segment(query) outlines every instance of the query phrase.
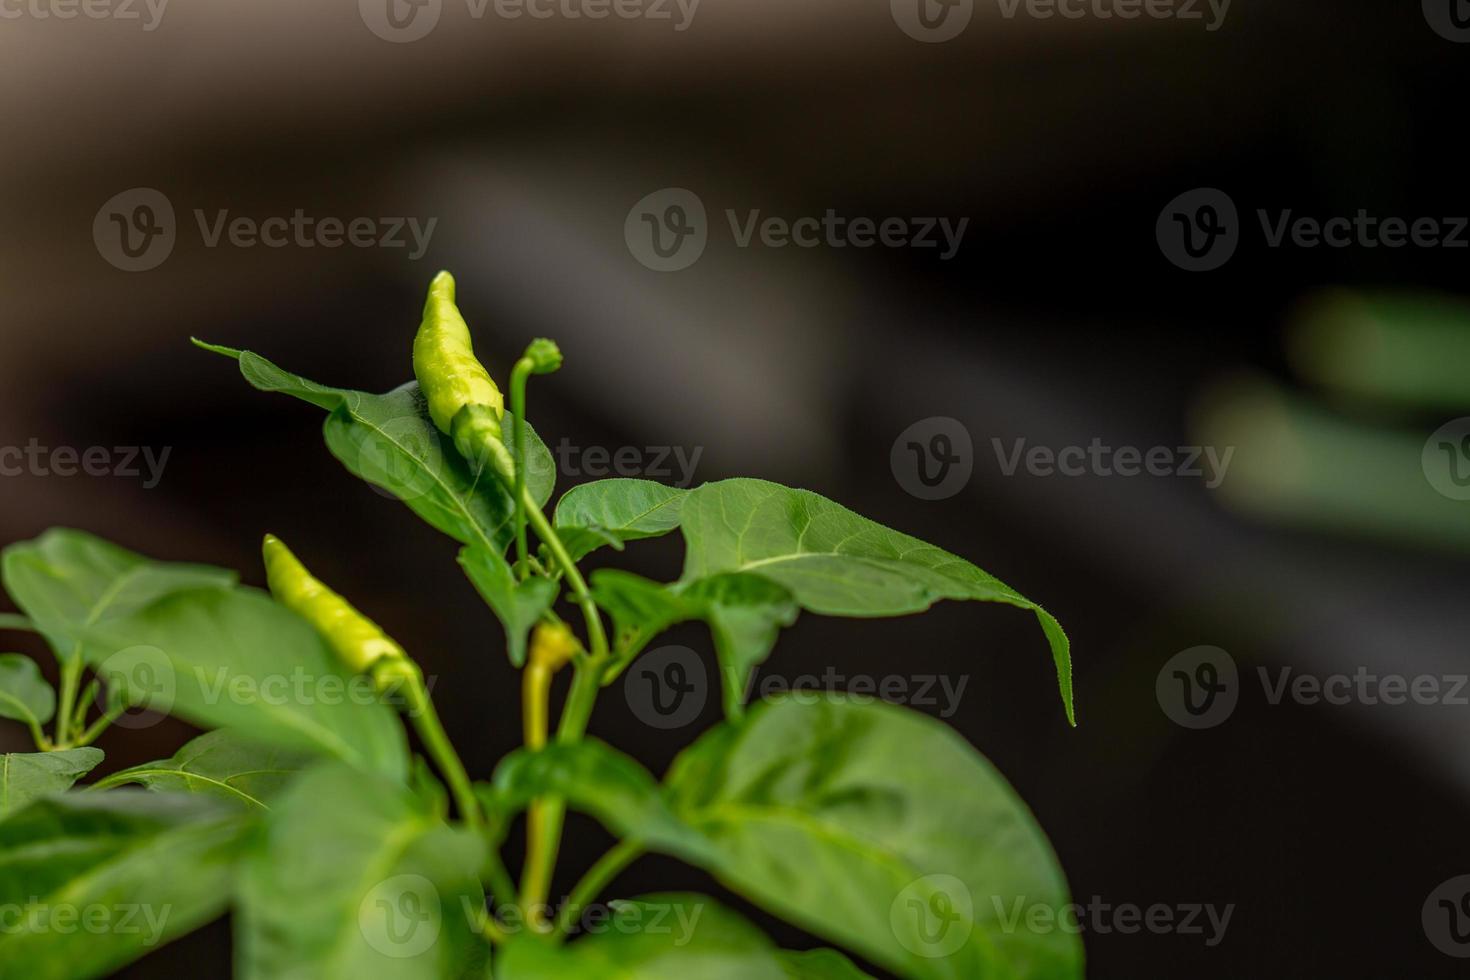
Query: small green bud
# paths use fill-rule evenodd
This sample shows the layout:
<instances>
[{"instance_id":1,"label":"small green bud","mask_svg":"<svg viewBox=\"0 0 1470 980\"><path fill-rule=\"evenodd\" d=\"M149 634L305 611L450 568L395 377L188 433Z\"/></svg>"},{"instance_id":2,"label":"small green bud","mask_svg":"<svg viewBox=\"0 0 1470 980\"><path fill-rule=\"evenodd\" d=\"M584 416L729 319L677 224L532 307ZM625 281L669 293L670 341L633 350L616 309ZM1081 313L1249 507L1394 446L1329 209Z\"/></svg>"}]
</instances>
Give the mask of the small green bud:
<instances>
[{"instance_id":1,"label":"small green bud","mask_svg":"<svg viewBox=\"0 0 1470 980\"><path fill-rule=\"evenodd\" d=\"M523 356L532 363L532 369L534 374L548 374L556 371L562 366L563 356L558 346L554 341L544 338L537 338L530 343Z\"/></svg>"}]
</instances>

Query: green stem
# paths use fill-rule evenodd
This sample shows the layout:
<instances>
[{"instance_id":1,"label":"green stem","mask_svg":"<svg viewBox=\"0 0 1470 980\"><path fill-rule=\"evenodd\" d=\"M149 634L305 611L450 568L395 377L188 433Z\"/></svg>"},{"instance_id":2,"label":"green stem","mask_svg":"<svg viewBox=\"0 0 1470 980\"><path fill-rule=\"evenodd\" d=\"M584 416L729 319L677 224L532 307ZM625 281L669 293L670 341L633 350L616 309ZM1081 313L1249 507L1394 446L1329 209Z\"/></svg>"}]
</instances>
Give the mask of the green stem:
<instances>
[{"instance_id":1,"label":"green stem","mask_svg":"<svg viewBox=\"0 0 1470 980\"><path fill-rule=\"evenodd\" d=\"M529 556L526 526L528 509L526 485L525 425L527 380L535 365L529 358L521 357L513 367L510 382L513 419L513 436L515 460L515 485L514 490L517 563L523 574Z\"/></svg>"},{"instance_id":2,"label":"green stem","mask_svg":"<svg viewBox=\"0 0 1470 980\"><path fill-rule=\"evenodd\" d=\"M574 887L568 899L559 912L556 929L560 937L565 937L575 924L585 906L593 901L613 879L645 852L641 843L626 840L620 842L603 855L586 873Z\"/></svg>"},{"instance_id":3,"label":"green stem","mask_svg":"<svg viewBox=\"0 0 1470 980\"><path fill-rule=\"evenodd\" d=\"M77 701L72 723L73 729L81 729L85 723L89 705L93 702L100 689L100 682L98 678L94 677L83 690Z\"/></svg>"},{"instance_id":4,"label":"green stem","mask_svg":"<svg viewBox=\"0 0 1470 980\"><path fill-rule=\"evenodd\" d=\"M486 819L464 764L453 747L417 669L405 683L411 720L432 759L446 778L461 815L474 831L486 837ZM513 903L516 899L516 889L493 841L489 847L483 876L489 880L492 891L502 902Z\"/></svg>"},{"instance_id":5,"label":"green stem","mask_svg":"<svg viewBox=\"0 0 1470 980\"><path fill-rule=\"evenodd\" d=\"M87 746L97 739L116 719L126 709L122 706L106 713L95 721L92 725L75 740L74 746Z\"/></svg>"},{"instance_id":6,"label":"green stem","mask_svg":"<svg viewBox=\"0 0 1470 980\"><path fill-rule=\"evenodd\" d=\"M33 719L28 719L27 724L34 742L39 751L51 751L53 747L52 744L45 734L41 726Z\"/></svg>"},{"instance_id":7,"label":"green stem","mask_svg":"<svg viewBox=\"0 0 1470 980\"><path fill-rule=\"evenodd\" d=\"M73 718L83 665L80 656L80 645L71 658L63 664L61 670L61 685L55 725L55 742L58 747L68 747Z\"/></svg>"},{"instance_id":8,"label":"green stem","mask_svg":"<svg viewBox=\"0 0 1470 980\"><path fill-rule=\"evenodd\" d=\"M523 488L520 498L531 524L554 558L584 615L591 649L590 655L578 660L572 689L559 722L557 737L559 742L576 742L585 731L599 687L602 668L609 656L608 643L599 612L585 580L558 535L537 504ZM528 855L522 882L522 901L529 918L539 915L539 907L545 904L557 855L565 816L565 802L559 799L535 800L528 817Z\"/></svg>"},{"instance_id":9,"label":"green stem","mask_svg":"<svg viewBox=\"0 0 1470 980\"><path fill-rule=\"evenodd\" d=\"M406 683L410 719L414 725L431 757L449 782L451 791L463 818L477 831L483 830L485 819L479 803L473 792L472 783L441 722L421 679L417 678Z\"/></svg>"}]
</instances>

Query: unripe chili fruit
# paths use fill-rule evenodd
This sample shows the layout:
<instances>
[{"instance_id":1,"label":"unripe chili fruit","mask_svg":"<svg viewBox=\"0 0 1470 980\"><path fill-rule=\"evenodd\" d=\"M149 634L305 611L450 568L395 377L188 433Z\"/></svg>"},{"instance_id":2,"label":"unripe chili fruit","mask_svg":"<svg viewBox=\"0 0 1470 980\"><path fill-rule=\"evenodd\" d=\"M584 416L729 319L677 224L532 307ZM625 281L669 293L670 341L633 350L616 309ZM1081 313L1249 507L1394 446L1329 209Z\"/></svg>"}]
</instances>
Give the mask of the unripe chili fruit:
<instances>
[{"instance_id":1,"label":"unripe chili fruit","mask_svg":"<svg viewBox=\"0 0 1470 980\"><path fill-rule=\"evenodd\" d=\"M413 370L427 402L430 415L437 428L446 435L451 435L455 417L467 406L482 406L490 410L497 422L503 411L503 396L486 370L474 355L469 329L455 303L455 281L446 270L438 274L431 283L420 326L413 344Z\"/></svg>"},{"instance_id":2,"label":"unripe chili fruit","mask_svg":"<svg viewBox=\"0 0 1470 980\"><path fill-rule=\"evenodd\" d=\"M358 673L368 672L384 660L407 660L407 653L378 626L310 573L282 541L273 535L266 534L262 550L269 589L279 602L307 620L328 643L346 666Z\"/></svg>"}]
</instances>

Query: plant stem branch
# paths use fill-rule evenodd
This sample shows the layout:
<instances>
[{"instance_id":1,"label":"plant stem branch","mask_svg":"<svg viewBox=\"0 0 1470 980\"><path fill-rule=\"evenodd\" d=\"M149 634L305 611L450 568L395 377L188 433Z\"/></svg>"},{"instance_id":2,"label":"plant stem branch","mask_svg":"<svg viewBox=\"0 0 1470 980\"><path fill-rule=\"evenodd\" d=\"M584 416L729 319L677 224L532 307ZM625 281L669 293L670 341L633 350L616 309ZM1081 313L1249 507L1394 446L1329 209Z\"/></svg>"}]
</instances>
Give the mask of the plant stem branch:
<instances>
[{"instance_id":1,"label":"plant stem branch","mask_svg":"<svg viewBox=\"0 0 1470 980\"><path fill-rule=\"evenodd\" d=\"M572 689L559 722L557 737L560 742L576 742L585 731L599 687L602 666L609 657L608 645L600 614L584 579L559 536L528 491L523 486L519 497L529 521L554 558L583 613L586 624L591 654L578 660ZM528 812L528 854L522 881L522 900L528 920L540 927L557 854L565 815L565 805L562 800L551 798L534 800ZM548 676L538 691L540 700L531 705L531 710L538 710L549 695ZM542 713L543 727L534 731L543 746L546 737ZM528 716L527 731L533 733ZM532 683L528 667L527 684Z\"/></svg>"},{"instance_id":2,"label":"plant stem branch","mask_svg":"<svg viewBox=\"0 0 1470 980\"><path fill-rule=\"evenodd\" d=\"M79 644L71 659L63 663L61 670L61 685L55 725L55 744L59 747L68 747L78 691L83 666L80 656Z\"/></svg>"},{"instance_id":3,"label":"plant stem branch","mask_svg":"<svg viewBox=\"0 0 1470 980\"><path fill-rule=\"evenodd\" d=\"M515 484L514 489L517 566L523 574L529 556L526 526L528 511L526 480L525 425L527 379L535 366L529 358L523 357L517 361L512 370L510 382L513 419L513 436L515 463Z\"/></svg>"},{"instance_id":4,"label":"plant stem branch","mask_svg":"<svg viewBox=\"0 0 1470 980\"><path fill-rule=\"evenodd\" d=\"M564 938L575 924L585 906L593 901L611 881L644 852L643 844L625 839L609 850L589 869L575 886L559 913L556 925L557 934Z\"/></svg>"}]
</instances>

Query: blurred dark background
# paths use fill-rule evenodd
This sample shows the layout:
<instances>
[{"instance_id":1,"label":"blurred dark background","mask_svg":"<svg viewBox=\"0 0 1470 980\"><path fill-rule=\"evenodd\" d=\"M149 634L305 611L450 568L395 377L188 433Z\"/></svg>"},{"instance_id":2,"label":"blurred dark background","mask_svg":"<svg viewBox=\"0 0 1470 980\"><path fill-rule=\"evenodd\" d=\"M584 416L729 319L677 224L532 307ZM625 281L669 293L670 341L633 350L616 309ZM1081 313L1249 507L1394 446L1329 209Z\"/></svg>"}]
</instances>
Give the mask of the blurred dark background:
<instances>
[{"instance_id":1,"label":"blurred dark background","mask_svg":"<svg viewBox=\"0 0 1470 980\"><path fill-rule=\"evenodd\" d=\"M483 359L504 367L537 334L560 340L567 367L532 387L531 416L552 446L700 450L695 482L749 474L809 488L973 560L1051 609L1073 638L1079 728L1066 727L1043 640L1029 616L998 606L944 604L922 617L876 622L805 617L783 637L767 673L967 678L953 724L1009 777L1050 835L1078 902L1235 906L1223 942L1176 934L1085 933L1091 977L1457 976L1465 969L1426 936L1420 906L1442 881L1470 871L1470 706L1270 703L1256 671L1452 677L1470 672L1466 510L1420 453L1437 428L1470 413L1470 315L1458 307L1468 250L1447 246L1270 247L1255 213L1448 219L1469 214L1462 146L1470 48L1441 35L1419 4L1235 0L1216 31L1200 20L1003 17L999 3L977 0L965 31L939 44L909 36L886 0L704 0L684 31L664 19L473 18L453 0L426 38L394 44L369 29L369 1L171 5L151 32L135 21L21 17L0 22L0 445L168 447L161 479L23 474L0 479L0 543L59 524L83 527L155 556L231 565L259 585L258 540L272 529L425 662L448 726L477 775L519 742L516 687L497 626L453 561L455 545L343 470L321 445L319 411L248 388L230 363L190 348L190 334L255 351L322 382L383 391L409 379L409 346L428 279L451 268ZM969 218L960 249L737 246L724 212L772 217ZM425 254L406 248L207 245L194 211L260 220L300 210L310 217L436 220ZM992 439L1009 452L1019 438L1029 446L1236 447L1220 486L1186 476L1006 474ZM1168 659L1199 644L1226 649L1239 667L1239 706L1222 724L1194 731L1169 721L1154 685ZM1213 272L1177 268L1155 234L1165 205L1194 188L1219 188L1238 207L1238 250ZM707 210L705 253L680 272L649 269L625 229L631 208L666 187L692 190ZM912 496L890 454L901 432L934 417L953 419L971 436L971 477L944 500ZM137 187L160 191L177 216L168 257L142 272L118 269L105 212ZM665 733L640 723L613 687L599 703L592 730L658 770L719 712L714 697L692 727ZM144 959L128 977L226 975L228 926L222 923ZM174 721L104 737L108 771L171 753L190 733ZM717 886L672 862L649 857L622 875L618 891ZM591 822L575 821L564 851L562 890L608 843ZM677 576L678 538L629 547L635 571ZM665 638L709 653L707 634L693 627ZM813 940L752 911L787 946Z\"/></svg>"}]
</instances>

